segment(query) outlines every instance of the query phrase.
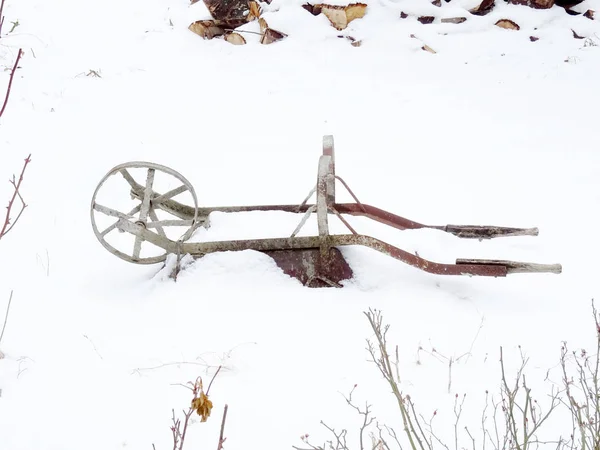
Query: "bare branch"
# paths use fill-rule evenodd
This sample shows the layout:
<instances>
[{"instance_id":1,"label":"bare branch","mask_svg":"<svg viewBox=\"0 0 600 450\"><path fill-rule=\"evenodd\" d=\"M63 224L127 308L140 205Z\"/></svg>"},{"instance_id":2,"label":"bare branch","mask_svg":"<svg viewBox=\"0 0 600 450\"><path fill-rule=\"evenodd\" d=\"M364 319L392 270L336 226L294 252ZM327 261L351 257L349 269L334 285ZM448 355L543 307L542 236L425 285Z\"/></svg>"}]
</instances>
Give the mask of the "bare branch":
<instances>
[{"instance_id":1,"label":"bare branch","mask_svg":"<svg viewBox=\"0 0 600 450\"><path fill-rule=\"evenodd\" d=\"M219 440L217 450L221 450L223 449L223 445L226 439L225 437L224 439L224 431L227 413L228 409L228 405L226 404L225 404L224 409L220 432Z\"/></svg>"},{"instance_id":2,"label":"bare branch","mask_svg":"<svg viewBox=\"0 0 600 450\"><path fill-rule=\"evenodd\" d=\"M2 239L7 233L11 231L21 216L24 210L27 206L20 193L20 190L26 168L31 161L31 153L25 160L18 180L15 179L14 175L10 182L13 186L13 194L8 204L4 222L0 231L0 239ZM21 201L21 208L15 219L11 221L11 216L13 207L17 198Z\"/></svg>"},{"instance_id":3,"label":"bare branch","mask_svg":"<svg viewBox=\"0 0 600 450\"><path fill-rule=\"evenodd\" d=\"M0 333L0 342L1 344L2 340L5 330L7 323L8 318L11 304L13 296L13 291L11 291L7 307L4 321L2 329Z\"/></svg>"},{"instance_id":4,"label":"bare branch","mask_svg":"<svg viewBox=\"0 0 600 450\"><path fill-rule=\"evenodd\" d=\"M0 118L3 115L7 106L11 91L15 73L18 67L19 62L24 53L22 49L19 49L16 59L11 71L9 78L9 82L7 87L3 104L0 110ZM2 24L3 22L3 16L2 18Z\"/></svg>"}]
</instances>

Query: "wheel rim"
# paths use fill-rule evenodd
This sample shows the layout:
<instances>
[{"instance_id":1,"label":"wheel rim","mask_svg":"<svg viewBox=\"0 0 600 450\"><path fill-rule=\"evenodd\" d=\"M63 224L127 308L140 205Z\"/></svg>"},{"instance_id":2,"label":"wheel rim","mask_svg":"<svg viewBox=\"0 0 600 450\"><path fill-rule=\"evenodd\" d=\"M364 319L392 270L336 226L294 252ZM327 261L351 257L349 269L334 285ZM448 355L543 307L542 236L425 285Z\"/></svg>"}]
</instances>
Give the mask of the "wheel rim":
<instances>
[{"instance_id":1,"label":"wheel rim","mask_svg":"<svg viewBox=\"0 0 600 450\"><path fill-rule=\"evenodd\" d=\"M167 252L157 255L145 257L141 256L143 242L155 249L160 248L138 236L127 234L133 237L133 245L130 251L125 250L126 245L117 246L107 241L107 237L119 230L118 226L119 220L126 220L143 226L155 232L166 239L173 239L167 236L167 231L174 231L176 227L188 228L185 232L172 240L186 241L190 238L198 224L198 203L195 191L191 184L183 175L168 167L153 163L140 161L135 161L116 166L105 175L97 186L92 198L90 209L90 215L94 234L102 245L111 253L126 261L139 264L154 264L164 261L167 256ZM120 175L129 184L131 199L137 199L139 204L127 211L122 211L118 208L113 208L97 201L103 186L115 175ZM190 193L193 203L194 215L193 219L182 219L162 208L162 202L171 200L175 197L186 192ZM177 187L169 190L163 194L158 193L154 189L157 174L167 174L171 183L175 177ZM108 227L99 227L97 220L97 215L115 219ZM145 178L140 184L130 172L135 169L145 169ZM163 215L177 217L177 219L159 219L158 210Z\"/></svg>"}]
</instances>

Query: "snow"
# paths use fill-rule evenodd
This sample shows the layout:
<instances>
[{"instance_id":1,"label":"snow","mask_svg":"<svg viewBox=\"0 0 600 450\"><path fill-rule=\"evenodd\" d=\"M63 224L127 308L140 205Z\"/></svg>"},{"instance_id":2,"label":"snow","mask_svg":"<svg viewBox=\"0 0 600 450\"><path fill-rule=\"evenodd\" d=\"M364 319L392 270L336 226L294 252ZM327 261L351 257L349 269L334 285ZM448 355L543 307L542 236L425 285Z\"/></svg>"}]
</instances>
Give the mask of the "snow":
<instances>
[{"instance_id":1,"label":"snow","mask_svg":"<svg viewBox=\"0 0 600 450\"><path fill-rule=\"evenodd\" d=\"M9 177L32 154L22 193L29 205L16 228L0 242L0 314L12 290L14 294L5 334L0 345L0 450L143 449L171 449L170 415L187 407L191 395L182 385L201 375L207 384L219 364L223 366L211 389L214 413L206 423L192 423L185 448L216 448L223 406L229 404L225 449L280 449L302 444L299 437L307 432L319 443L326 434L318 421L355 430L359 419L340 396L358 385L354 398L372 403L376 417L400 427L395 404L365 349L365 339L373 337L363 311L378 307L391 327L389 341L399 346L402 387L414 398L427 418L437 409L436 426L442 436L452 436L454 395L467 394L465 422L478 431L485 389L496 394L499 385L498 348L503 346L509 374L518 362L518 345L531 357L528 381L544 399L546 370L556 370L562 340L574 347L592 346L595 337L589 302L599 295L597 253L600 192L600 129L597 123L600 94L600 46L599 21L568 15L557 6L545 12L499 2L492 14L477 18L464 11L475 3L454 0L437 9L422 1L370 2L368 14L340 33L323 16L313 17L295 0L274 0L265 16L270 26L290 37L267 47L250 38L247 46L233 46L221 40L204 41L186 29L191 22L209 17L202 1L190 6L187 1L6 1L6 24L17 19L20 26L0 40L0 61L9 68L20 46L25 52L0 129L1 177ZM116 164L135 160L152 161L180 171L194 186L201 205L299 204L314 184L322 135L335 135L337 170L362 201L420 222L540 227L539 237L515 237L484 242L466 241L431 230L397 231L361 218L349 218L357 230L436 261L450 262L459 257L479 257L563 264L563 274L512 275L502 279L434 276L368 249L351 247L342 250L356 276L341 289L309 289L284 274L267 255L252 251L211 254L188 265L175 283L166 276L167 268L129 264L108 253L97 241L90 226L89 205L97 183ZM213 213L209 230L200 229L192 240L287 236L301 219L290 213L239 213ZM460 359L452 367L450 393L447 364L419 348ZM521 31L505 30L492 26L501 17L516 21ZM600 0L587 0L573 9L600 11ZM469 16L461 25L438 23L441 17ZM413 16L435 14L434 24L422 25ZM9 198L10 184L0 182L0 199ZM356 49L338 35L363 40ZM310 220L301 234L315 233L316 223ZM424 42L438 52L434 55L420 50ZM332 231L345 229L332 217ZM339 188L338 201L352 200ZM0 86L8 82L8 72L1 72ZM574 40L571 29L588 39ZM400 10L412 17L399 19Z\"/></svg>"}]
</instances>

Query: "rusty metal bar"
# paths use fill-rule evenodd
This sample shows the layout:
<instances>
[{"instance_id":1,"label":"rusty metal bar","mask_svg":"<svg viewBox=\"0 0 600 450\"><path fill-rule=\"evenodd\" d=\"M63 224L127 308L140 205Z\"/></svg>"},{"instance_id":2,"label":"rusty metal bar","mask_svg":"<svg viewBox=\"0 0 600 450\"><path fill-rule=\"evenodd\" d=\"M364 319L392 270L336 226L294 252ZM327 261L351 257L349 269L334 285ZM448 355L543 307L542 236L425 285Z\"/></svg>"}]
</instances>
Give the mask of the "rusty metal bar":
<instances>
[{"instance_id":1,"label":"rusty metal bar","mask_svg":"<svg viewBox=\"0 0 600 450\"><path fill-rule=\"evenodd\" d=\"M560 265L552 264L548 265L516 262L512 261L478 260L459 259L456 264L439 263L430 261L372 237L363 235L329 235L329 241L332 247L355 245L365 246L385 254L426 272L441 275L469 275L503 277L511 273L533 272L538 273L560 273ZM177 242L164 238L155 233L127 220L120 220L118 228L142 238L171 253L175 253L179 250L183 253L188 253L194 257L200 257L213 252L250 250L262 251L314 249L321 249L321 240L319 236L222 241L194 243L183 243L179 249Z\"/></svg>"},{"instance_id":2,"label":"rusty metal bar","mask_svg":"<svg viewBox=\"0 0 600 450\"><path fill-rule=\"evenodd\" d=\"M446 225L440 226L423 224L397 215L373 206L361 203L341 203L332 205L338 213L365 217L400 230L425 228L434 229L450 233L460 238L469 239L489 239L501 237L520 236L536 236L540 233L538 228L522 228L472 225ZM278 211L294 213L305 213L315 205L309 204L299 205L264 205L244 206L210 207L199 208L199 217L206 219L211 212L224 212L228 213L258 211ZM194 209L173 200L165 200L155 206L183 219L194 217ZM137 195L132 189L132 195Z\"/></svg>"},{"instance_id":3,"label":"rusty metal bar","mask_svg":"<svg viewBox=\"0 0 600 450\"><path fill-rule=\"evenodd\" d=\"M340 177L336 175L335 178L340 181L355 201L361 208L366 214L366 211L364 207L360 201L354 193L346 182Z\"/></svg>"}]
</instances>

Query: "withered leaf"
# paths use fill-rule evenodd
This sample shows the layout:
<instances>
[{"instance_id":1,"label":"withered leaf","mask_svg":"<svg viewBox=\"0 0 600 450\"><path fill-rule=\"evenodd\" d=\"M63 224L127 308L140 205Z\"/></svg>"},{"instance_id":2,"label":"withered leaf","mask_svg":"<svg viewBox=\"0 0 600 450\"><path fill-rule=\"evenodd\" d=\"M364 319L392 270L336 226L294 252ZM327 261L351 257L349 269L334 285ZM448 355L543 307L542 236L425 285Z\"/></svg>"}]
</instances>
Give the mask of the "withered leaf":
<instances>
[{"instance_id":1,"label":"withered leaf","mask_svg":"<svg viewBox=\"0 0 600 450\"><path fill-rule=\"evenodd\" d=\"M192 407L197 413L201 418L201 422L206 422L207 418L210 416L213 405L211 401L210 401L205 393L201 391L199 396L193 399L192 403Z\"/></svg>"}]
</instances>

